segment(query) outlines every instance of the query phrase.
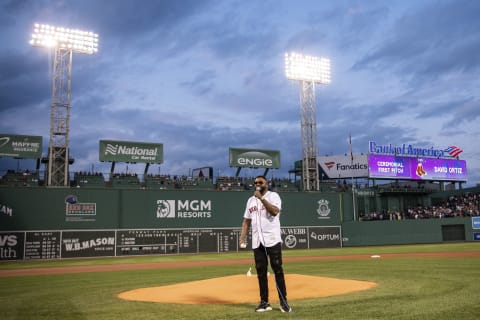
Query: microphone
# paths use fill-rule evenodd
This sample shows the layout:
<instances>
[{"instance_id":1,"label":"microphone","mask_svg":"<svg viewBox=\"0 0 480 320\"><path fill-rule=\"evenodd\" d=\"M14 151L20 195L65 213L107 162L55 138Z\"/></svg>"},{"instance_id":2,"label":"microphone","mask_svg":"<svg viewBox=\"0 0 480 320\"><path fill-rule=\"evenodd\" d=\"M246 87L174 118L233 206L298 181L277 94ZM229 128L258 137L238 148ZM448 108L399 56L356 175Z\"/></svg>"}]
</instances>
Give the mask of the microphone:
<instances>
[{"instance_id":1,"label":"microphone","mask_svg":"<svg viewBox=\"0 0 480 320\"><path fill-rule=\"evenodd\" d=\"M256 191L261 191L261 187L256 187Z\"/></svg>"}]
</instances>

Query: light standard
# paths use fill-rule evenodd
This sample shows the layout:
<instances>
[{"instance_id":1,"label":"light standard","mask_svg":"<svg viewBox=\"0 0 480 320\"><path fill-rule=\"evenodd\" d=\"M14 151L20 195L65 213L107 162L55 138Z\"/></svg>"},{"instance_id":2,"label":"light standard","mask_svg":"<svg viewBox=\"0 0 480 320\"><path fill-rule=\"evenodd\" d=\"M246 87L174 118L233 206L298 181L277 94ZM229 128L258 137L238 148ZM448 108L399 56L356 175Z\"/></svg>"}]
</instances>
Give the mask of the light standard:
<instances>
[{"instance_id":1,"label":"light standard","mask_svg":"<svg viewBox=\"0 0 480 320\"><path fill-rule=\"evenodd\" d=\"M330 73L330 60L325 58L320 58L294 53L285 53L285 67L287 79L299 81L300 95L301 136L302 144L302 177L303 189L307 191L312 190L318 191L320 189L319 180L319 173L317 157L318 153L316 122L315 91L315 83L324 84L328 84L331 82Z\"/></svg>"},{"instance_id":2,"label":"light standard","mask_svg":"<svg viewBox=\"0 0 480 320\"><path fill-rule=\"evenodd\" d=\"M32 46L48 48L54 50L52 89L52 99L50 121L50 135L48 157L47 186L69 186L69 130L70 108L70 96L71 82L72 60L73 53L92 54L98 52L98 35L94 33L90 32L42 24L34 24L32 36L30 42Z\"/></svg>"}]
</instances>

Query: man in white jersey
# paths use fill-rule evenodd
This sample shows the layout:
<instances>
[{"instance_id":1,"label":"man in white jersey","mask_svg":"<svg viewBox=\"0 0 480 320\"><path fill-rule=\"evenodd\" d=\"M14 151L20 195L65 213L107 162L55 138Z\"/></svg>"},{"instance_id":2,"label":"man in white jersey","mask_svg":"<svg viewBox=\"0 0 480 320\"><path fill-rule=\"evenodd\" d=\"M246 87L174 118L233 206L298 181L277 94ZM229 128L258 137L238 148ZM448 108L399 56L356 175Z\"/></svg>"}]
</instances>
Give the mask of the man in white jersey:
<instances>
[{"instance_id":1,"label":"man in white jersey","mask_svg":"<svg viewBox=\"0 0 480 320\"><path fill-rule=\"evenodd\" d=\"M268 190L268 184L267 179L263 176L257 176L254 181L255 187L255 193L248 199L244 215L240 240L240 246L245 247L247 234L250 227L252 228L252 248L254 252L255 265L259 284L260 296L260 303L255 311L260 312L273 310L269 304L267 271L268 267L268 258L270 258L270 264L274 273L280 304L280 310L283 312L291 312L291 309L287 302L287 296L285 280L282 264L282 254L281 245L282 243L280 225L281 199L278 193Z\"/></svg>"}]
</instances>

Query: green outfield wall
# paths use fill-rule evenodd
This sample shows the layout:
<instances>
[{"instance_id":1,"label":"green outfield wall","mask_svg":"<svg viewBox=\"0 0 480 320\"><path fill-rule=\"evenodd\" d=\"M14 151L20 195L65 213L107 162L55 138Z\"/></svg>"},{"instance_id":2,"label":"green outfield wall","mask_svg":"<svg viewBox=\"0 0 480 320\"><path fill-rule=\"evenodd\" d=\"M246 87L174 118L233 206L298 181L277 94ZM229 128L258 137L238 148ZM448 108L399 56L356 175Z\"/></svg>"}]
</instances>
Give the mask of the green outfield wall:
<instances>
[{"instance_id":1,"label":"green outfield wall","mask_svg":"<svg viewBox=\"0 0 480 320\"><path fill-rule=\"evenodd\" d=\"M458 241L474 241L474 231L472 228L472 218L446 218L444 219L401 220L387 221L362 221L358 222L350 221L342 223L343 242L343 246L363 246L393 244L407 244L436 243Z\"/></svg>"},{"instance_id":2,"label":"green outfield wall","mask_svg":"<svg viewBox=\"0 0 480 320\"><path fill-rule=\"evenodd\" d=\"M1 230L104 229L161 228L191 228L236 227L241 225L246 202L252 192L188 191L122 190L108 189L80 189L61 188L57 189L35 188L0 189L0 208L4 208L5 213L0 214ZM342 215L345 210L350 211L351 205L346 204L340 193L282 193L282 225L293 226L339 225L343 219Z\"/></svg>"},{"instance_id":3,"label":"green outfield wall","mask_svg":"<svg viewBox=\"0 0 480 320\"><path fill-rule=\"evenodd\" d=\"M194 191L190 190L170 191L115 189L59 188L0 188L0 260L69 258L74 257L107 256L238 251L238 238L247 199L251 196L251 192ZM480 240L480 217L474 222L472 218L458 218L388 221L355 221L352 193L286 192L280 193L282 200L282 212L281 216L283 245L285 249L325 248L330 247L426 243Z\"/></svg>"}]
</instances>

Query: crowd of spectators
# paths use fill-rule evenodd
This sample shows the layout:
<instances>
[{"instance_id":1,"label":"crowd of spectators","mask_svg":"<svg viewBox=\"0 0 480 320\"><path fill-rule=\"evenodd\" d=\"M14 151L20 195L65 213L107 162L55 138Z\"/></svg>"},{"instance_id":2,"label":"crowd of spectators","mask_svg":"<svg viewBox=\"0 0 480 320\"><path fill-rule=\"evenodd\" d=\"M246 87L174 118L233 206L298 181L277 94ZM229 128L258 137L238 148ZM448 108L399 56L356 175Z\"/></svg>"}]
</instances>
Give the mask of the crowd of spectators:
<instances>
[{"instance_id":1,"label":"crowd of spectators","mask_svg":"<svg viewBox=\"0 0 480 320\"><path fill-rule=\"evenodd\" d=\"M430 206L418 205L414 207L406 209L405 211L387 210L380 212L372 212L360 217L360 220L364 221L379 220L393 220L416 219L446 218L457 217L465 217L480 216L480 192L474 193L469 192L459 195L453 195Z\"/></svg>"},{"instance_id":2,"label":"crowd of spectators","mask_svg":"<svg viewBox=\"0 0 480 320\"><path fill-rule=\"evenodd\" d=\"M37 186L39 183L38 172L32 172L27 169L22 171L9 170L8 169L4 175L0 175L0 185L15 187L21 186L24 187L28 187Z\"/></svg>"},{"instance_id":3,"label":"crowd of spectators","mask_svg":"<svg viewBox=\"0 0 480 320\"><path fill-rule=\"evenodd\" d=\"M100 172L90 172L84 171L80 171L75 173L80 176L102 176L104 175Z\"/></svg>"}]
</instances>

